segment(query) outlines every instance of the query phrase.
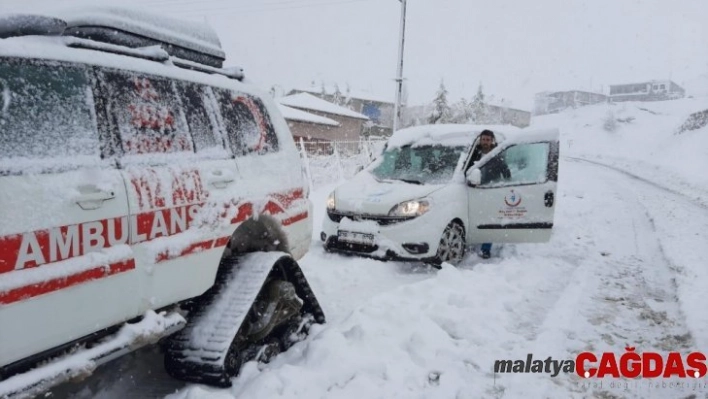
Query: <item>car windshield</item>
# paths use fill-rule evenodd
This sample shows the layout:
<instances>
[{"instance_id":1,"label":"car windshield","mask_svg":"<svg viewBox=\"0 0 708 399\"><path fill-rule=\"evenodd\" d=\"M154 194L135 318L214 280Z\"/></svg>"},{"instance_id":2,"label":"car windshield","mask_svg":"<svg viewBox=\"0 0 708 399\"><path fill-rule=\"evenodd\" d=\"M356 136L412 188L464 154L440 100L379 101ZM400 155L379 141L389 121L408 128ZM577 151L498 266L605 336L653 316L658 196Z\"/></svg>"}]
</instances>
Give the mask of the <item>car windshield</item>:
<instances>
[{"instance_id":1,"label":"car windshield","mask_svg":"<svg viewBox=\"0 0 708 399\"><path fill-rule=\"evenodd\" d=\"M383 154L383 160L370 172L379 180L399 180L414 184L440 184L447 183L452 177L456 166L462 153L467 149L463 146L449 146L435 145L411 146L406 146L388 149Z\"/></svg>"}]
</instances>

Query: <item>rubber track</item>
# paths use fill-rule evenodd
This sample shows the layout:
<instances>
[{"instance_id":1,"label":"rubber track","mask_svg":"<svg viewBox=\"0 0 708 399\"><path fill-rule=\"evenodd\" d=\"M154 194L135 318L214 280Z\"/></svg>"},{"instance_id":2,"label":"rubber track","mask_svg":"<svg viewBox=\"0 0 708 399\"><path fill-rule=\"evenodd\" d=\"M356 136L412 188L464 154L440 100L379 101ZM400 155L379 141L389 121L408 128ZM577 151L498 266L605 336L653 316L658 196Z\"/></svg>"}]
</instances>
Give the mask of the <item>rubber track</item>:
<instances>
[{"instance_id":1,"label":"rubber track","mask_svg":"<svg viewBox=\"0 0 708 399\"><path fill-rule=\"evenodd\" d=\"M282 252L257 252L223 259L218 272L214 286L199 298L189 315L187 326L168 340L166 347L165 364L167 372L174 377L182 380L229 388L231 378L235 376L228 372L224 364L229 350L257 296L276 263L284 270L287 280L294 284L297 295L304 301L301 313L302 318L311 316L315 323L321 324L325 323L325 316L300 267L290 255ZM246 348L250 352L255 352L255 348ZM264 341L273 337L269 336Z\"/></svg>"}]
</instances>

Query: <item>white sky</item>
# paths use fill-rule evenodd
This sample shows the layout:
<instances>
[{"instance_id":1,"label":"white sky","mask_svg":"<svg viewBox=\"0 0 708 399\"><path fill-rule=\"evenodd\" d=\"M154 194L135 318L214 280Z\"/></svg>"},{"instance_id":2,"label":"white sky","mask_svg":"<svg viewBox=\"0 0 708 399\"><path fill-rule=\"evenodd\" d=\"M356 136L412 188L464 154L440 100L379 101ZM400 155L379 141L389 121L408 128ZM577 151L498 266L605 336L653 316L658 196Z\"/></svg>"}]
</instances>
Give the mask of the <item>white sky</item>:
<instances>
[{"instance_id":1,"label":"white sky","mask_svg":"<svg viewBox=\"0 0 708 399\"><path fill-rule=\"evenodd\" d=\"M443 78L452 102L462 97L472 97L481 81L487 95L511 101L512 106L531 110L535 92L547 90L586 89L601 90L611 84L670 78L681 84L708 83L708 0L408 0L407 24L404 69L411 104L429 103ZM189 19L207 19L219 33L230 63L245 67L247 75L266 88L278 83L285 91L297 86L308 86L311 81L349 85L354 89L394 100L400 14L400 2L396 0L165 0L124 0L121 4L131 4ZM60 2L48 0L0 0L0 11L40 10L44 7L56 7ZM109 0L64 0L60 4L101 3Z\"/></svg>"}]
</instances>

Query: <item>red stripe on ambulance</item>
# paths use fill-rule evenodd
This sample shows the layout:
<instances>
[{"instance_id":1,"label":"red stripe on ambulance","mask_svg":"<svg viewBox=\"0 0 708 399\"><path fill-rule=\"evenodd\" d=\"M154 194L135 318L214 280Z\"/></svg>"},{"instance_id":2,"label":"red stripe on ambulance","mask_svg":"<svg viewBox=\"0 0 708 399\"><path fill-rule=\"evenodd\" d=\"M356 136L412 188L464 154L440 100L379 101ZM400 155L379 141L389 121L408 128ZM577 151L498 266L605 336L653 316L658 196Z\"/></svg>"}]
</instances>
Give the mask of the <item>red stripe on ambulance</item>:
<instances>
[{"instance_id":1,"label":"red stripe on ambulance","mask_svg":"<svg viewBox=\"0 0 708 399\"><path fill-rule=\"evenodd\" d=\"M0 305L4 305L32 298L41 295L67 288L88 282L94 280L100 279L135 269L135 260L131 259L107 265L103 265L69 276L57 278L26 286L2 292L0 292Z\"/></svg>"}]
</instances>

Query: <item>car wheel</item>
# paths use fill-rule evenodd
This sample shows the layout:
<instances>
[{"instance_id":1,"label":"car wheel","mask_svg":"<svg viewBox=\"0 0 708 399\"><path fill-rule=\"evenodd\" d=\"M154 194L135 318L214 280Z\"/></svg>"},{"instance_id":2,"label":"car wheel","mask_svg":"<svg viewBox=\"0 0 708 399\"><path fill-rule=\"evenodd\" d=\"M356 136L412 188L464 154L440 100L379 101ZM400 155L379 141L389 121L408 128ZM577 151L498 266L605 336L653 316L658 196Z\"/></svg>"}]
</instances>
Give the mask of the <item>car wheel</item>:
<instances>
[{"instance_id":1,"label":"car wheel","mask_svg":"<svg viewBox=\"0 0 708 399\"><path fill-rule=\"evenodd\" d=\"M451 222L445 229L440 240L436 257L440 263L445 262L455 265L460 263L465 253L466 246L464 229L458 222Z\"/></svg>"}]
</instances>

